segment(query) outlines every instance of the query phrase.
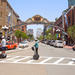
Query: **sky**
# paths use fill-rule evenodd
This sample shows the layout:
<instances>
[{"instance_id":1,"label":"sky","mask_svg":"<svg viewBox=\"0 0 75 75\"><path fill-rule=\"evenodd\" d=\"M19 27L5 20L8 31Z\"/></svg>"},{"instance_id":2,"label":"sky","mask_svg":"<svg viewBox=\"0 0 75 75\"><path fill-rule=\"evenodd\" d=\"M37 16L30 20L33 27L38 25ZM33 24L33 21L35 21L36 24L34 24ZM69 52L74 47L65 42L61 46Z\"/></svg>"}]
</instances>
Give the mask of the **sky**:
<instances>
[{"instance_id":1,"label":"sky","mask_svg":"<svg viewBox=\"0 0 75 75\"><path fill-rule=\"evenodd\" d=\"M8 0L8 1L11 5L15 11L20 17L20 18L22 21L26 21L27 19L31 18L35 15L37 15L37 14L42 16L42 17L46 18L50 21L55 21L55 18L57 18L61 16L63 10L67 9L68 7L68 0ZM32 26L27 27L30 28L35 28L35 30L38 26L34 26L36 27ZM41 26L39 26L39 27L43 28L42 24Z\"/></svg>"},{"instance_id":2,"label":"sky","mask_svg":"<svg viewBox=\"0 0 75 75\"><path fill-rule=\"evenodd\" d=\"M39 25L35 24L33 25L28 25L27 27L27 31L29 29L33 29L35 39L36 37L36 33L38 28L41 28L43 33L44 25L38 24Z\"/></svg>"}]
</instances>

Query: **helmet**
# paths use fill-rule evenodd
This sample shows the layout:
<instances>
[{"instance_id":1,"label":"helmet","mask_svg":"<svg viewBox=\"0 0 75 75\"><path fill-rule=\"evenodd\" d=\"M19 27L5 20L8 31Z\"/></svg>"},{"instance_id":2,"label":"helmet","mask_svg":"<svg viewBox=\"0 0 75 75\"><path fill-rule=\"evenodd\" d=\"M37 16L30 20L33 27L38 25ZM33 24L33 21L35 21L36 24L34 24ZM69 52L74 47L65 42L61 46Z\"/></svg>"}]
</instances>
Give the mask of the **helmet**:
<instances>
[{"instance_id":1,"label":"helmet","mask_svg":"<svg viewBox=\"0 0 75 75\"><path fill-rule=\"evenodd\" d=\"M2 40L4 37L5 36L2 36Z\"/></svg>"}]
</instances>

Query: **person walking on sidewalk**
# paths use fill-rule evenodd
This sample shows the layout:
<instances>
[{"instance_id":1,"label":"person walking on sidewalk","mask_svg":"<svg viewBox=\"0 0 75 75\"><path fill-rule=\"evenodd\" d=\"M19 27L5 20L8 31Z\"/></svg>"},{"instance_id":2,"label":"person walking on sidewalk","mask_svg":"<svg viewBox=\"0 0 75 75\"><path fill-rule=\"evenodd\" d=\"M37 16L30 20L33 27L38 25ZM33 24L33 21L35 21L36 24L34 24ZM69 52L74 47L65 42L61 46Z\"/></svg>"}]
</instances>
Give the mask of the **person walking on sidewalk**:
<instances>
[{"instance_id":1,"label":"person walking on sidewalk","mask_svg":"<svg viewBox=\"0 0 75 75\"><path fill-rule=\"evenodd\" d=\"M2 48L2 54L5 54L6 48L6 41L3 35L2 37L2 42L1 40Z\"/></svg>"},{"instance_id":2,"label":"person walking on sidewalk","mask_svg":"<svg viewBox=\"0 0 75 75\"><path fill-rule=\"evenodd\" d=\"M66 41L64 39L63 44L65 47L66 45Z\"/></svg>"}]
</instances>

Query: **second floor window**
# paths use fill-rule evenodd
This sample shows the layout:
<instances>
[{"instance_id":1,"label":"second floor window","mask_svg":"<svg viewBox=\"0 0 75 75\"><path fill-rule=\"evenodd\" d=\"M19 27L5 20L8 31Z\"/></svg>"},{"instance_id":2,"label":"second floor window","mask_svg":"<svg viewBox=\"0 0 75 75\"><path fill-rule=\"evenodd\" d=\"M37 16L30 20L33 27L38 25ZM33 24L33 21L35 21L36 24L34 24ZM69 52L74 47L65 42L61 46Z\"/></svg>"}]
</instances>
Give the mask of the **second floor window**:
<instances>
[{"instance_id":1,"label":"second floor window","mask_svg":"<svg viewBox=\"0 0 75 75\"><path fill-rule=\"evenodd\" d=\"M0 19L2 16L2 12L0 12Z\"/></svg>"}]
</instances>

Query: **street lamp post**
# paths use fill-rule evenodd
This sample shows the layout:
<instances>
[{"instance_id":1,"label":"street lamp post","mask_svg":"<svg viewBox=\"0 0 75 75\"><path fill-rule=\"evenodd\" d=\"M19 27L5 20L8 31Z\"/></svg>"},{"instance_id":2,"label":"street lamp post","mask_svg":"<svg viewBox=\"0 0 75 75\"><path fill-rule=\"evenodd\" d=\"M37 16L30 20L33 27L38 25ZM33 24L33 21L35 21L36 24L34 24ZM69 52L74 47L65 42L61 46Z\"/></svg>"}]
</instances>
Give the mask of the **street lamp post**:
<instances>
[{"instance_id":1,"label":"street lamp post","mask_svg":"<svg viewBox=\"0 0 75 75\"><path fill-rule=\"evenodd\" d=\"M6 25L2 27L2 30L4 30L3 35L3 37L4 35L6 39L7 37L7 30L9 29Z\"/></svg>"}]
</instances>

